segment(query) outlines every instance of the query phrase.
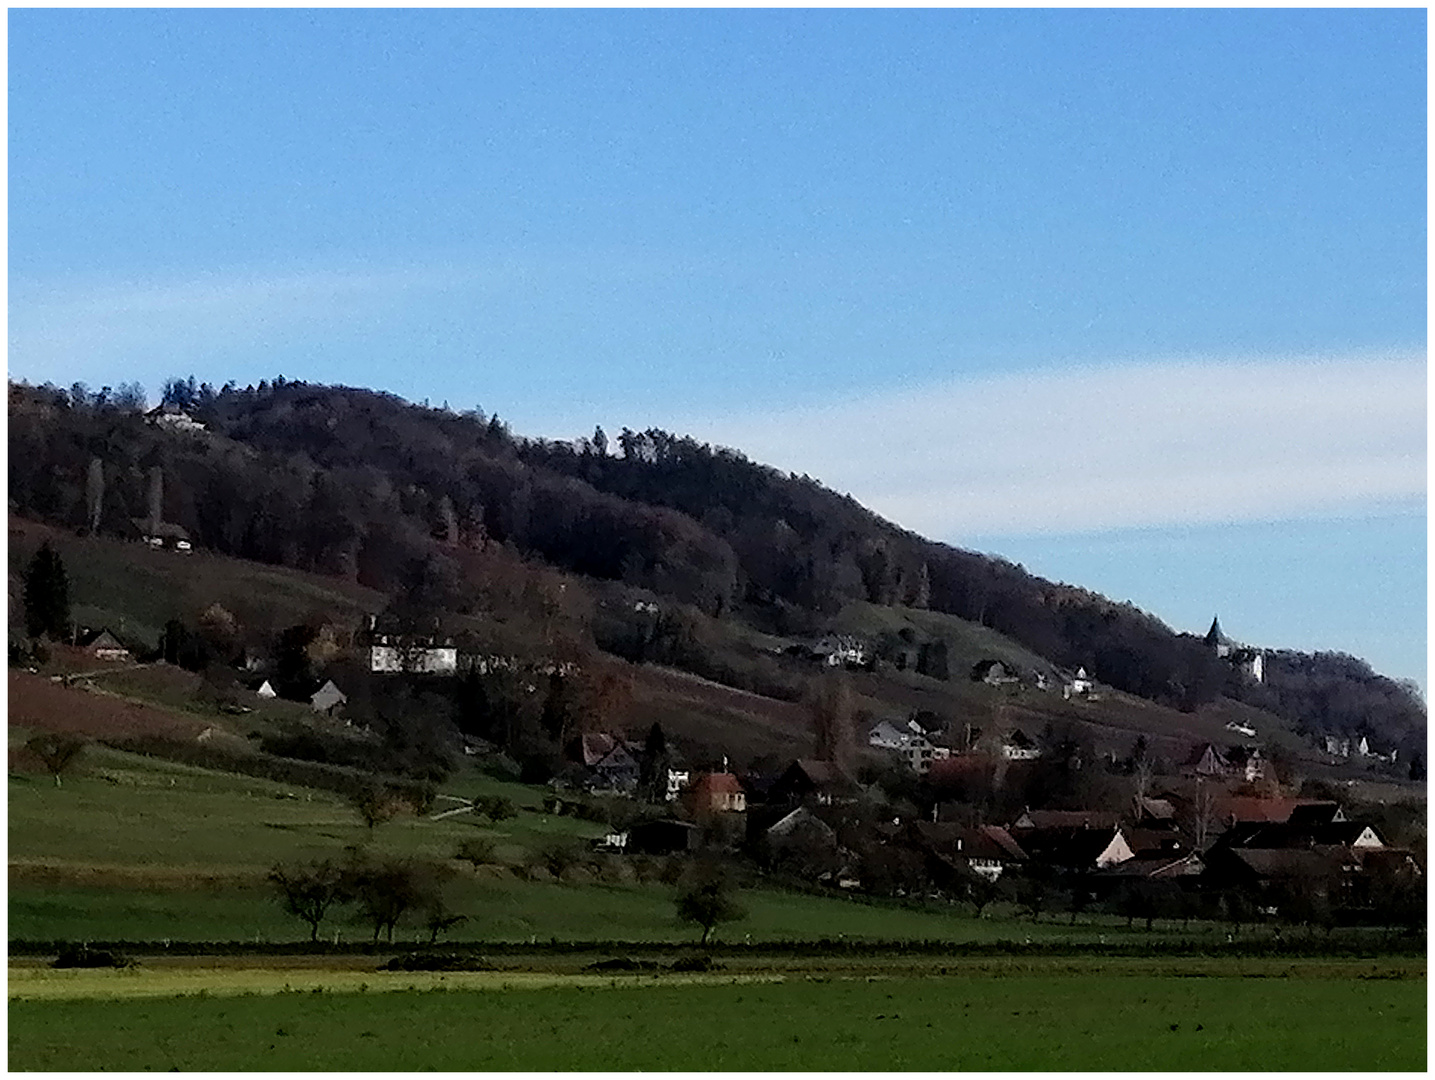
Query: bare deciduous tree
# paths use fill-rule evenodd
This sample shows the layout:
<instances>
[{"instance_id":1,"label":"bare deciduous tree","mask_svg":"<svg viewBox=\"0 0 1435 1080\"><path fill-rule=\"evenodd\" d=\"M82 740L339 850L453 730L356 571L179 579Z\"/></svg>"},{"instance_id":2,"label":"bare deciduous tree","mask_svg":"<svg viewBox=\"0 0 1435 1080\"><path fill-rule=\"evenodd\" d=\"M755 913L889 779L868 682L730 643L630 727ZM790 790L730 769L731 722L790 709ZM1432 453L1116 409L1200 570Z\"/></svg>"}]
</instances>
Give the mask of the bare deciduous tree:
<instances>
[{"instance_id":1,"label":"bare deciduous tree","mask_svg":"<svg viewBox=\"0 0 1435 1080\"><path fill-rule=\"evenodd\" d=\"M278 891L280 901L286 912L293 915L309 925L311 929L311 941L318 941L318 929L330 907L349 899L341 871L327 860L304 867L273 866L267 879Z\"/></svg>"},{"instance_id":2,"label":"bare deciduous tree","mask_svg":"<svg viewBox=\"0 0 1435 1080\"><path fill-rule=\"evenodd\" d=\"M42 762L46 769L54 778L55 786L60 787L62 773L72 766L82 753L86 745L84 741L70 736L51 734L44 734L33 737L26 743L26 747Z\"/></svg>"}]
</instances>

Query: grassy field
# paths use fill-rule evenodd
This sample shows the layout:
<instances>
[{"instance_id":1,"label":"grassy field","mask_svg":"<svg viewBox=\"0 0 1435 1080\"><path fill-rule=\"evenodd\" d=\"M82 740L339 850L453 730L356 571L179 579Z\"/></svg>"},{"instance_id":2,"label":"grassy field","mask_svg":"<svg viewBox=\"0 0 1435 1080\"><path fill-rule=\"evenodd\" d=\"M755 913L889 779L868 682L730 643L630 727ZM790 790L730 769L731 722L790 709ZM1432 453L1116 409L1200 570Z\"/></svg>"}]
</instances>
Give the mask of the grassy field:
<instances>
[{"instance_id":1,"label":"grassy field","mask_svg":"<svg viewBox=\"0 0 1435 1080\"><path fill-rule=\"evenodd\" d=\"M363 843L377 854L447 860L465 839L488 837L499 861L514 865L553 841L578 844L603 832L603 826L540 812L536 789L495 779L470 766L441 788L457 796L506 795L521 809L517 818L495 825L464 815L435 821L404 815L369 832L345 800L332 794L92 746L79 769L57 788L48 777L9 776L9 932L12 940L237 941L296 941L308 938L307 927L282 912L263 882L273 863L342 857L346 846ZM599 873L583 865L566 872L562 882L519 879L507 865L475 868L456 862L449 907L469 917L450 937L470 941L576 940L687 941L695 931L674 921L671 885L637 879L629 860L612 856ZM1229 928L1209 924L1158 923L1154 933L1129 929L1122 918L1084 915L1076 925L1051 917L1035 922L998 905L978 920L964 907L922 909L753 887L742 894L749 916L718 931L726 940L800 940L820 937L876 940L991 941L1146 941L1172 938L1223 941ZM325 939L361 940L368 933L341 913L324 926ZM400 926L400 939L412 942L420 930L413 924Z\"/></svg>"},{"instance_id":2,"label":"grassy field","mask_svg":"<svg viewBox=\"0 0 1435 1080\"><path fill-rule=\"evenodd\" d=\"M369 843L377 852L447 858L461 840L486 835L514 856L555 835L585 839L602 833L601 825L538 813L535 790L490 778L470 769L439 789L465 798L480 794L505 794L530 810L501 825L476 827L468 815L433 822L406 814L369 832L348 802L336 794L91 746L76 771L57 788L47 776L9 775L9 853L11 864L122 865L230 874L263 872L276 861L338 855L348 844Z\"/></svg>"},{"instance_id":3,"label":"grassy field","mask_svg":"<svg viewBox=\"0 0 1435 1080\"><path fill-rule=\"evenodd\" d=\"M457 795L506 794L520 809L518 817L498 825L475 825L467 815L432 822L406 814L369 832L346 801L332 794L94 747L78 771L57 788L48 777L11 775L9 783L10 937L31 940L301 940L308 930L281 912L262 882L274 862L341 857L346 845L364 843L377 853L448 859L464 839L490 837L498 858L513 863L548 842L578 842L601 833L603 826L539 812L536 791L467 769L442 788ZM470 918L453 936L467 940L520 941L524 939L682 941L693 933L674 921L670 886L620 876L604 882L582 867L569 872L562 883L520 880L504 867L471 868L457 864L449 904ZM918 910L755 888L743 894L749 917L721 931L734 940L804 939L819 936L895 940L1092 940L1129 934L1120 918L1031 922L997 910L978 921L966 909ZM1149 937L1220 936L1225 928L1171 924ZM340 918L325 928L351 941L364 931ZM628 863L612 858L609 868L620 873ZM418 931L400 928L407 941Z\"/></svg>"},{"instance_id":4,"label":"grassy field","mask_svg":"<svg viewBox=\"0 0 1435 1080\"><path fill-rule=\"evenodd\" d=\"M186 888L11 884L9 904L10 935L13 940L173 941L245 941L284 942L308 940L308 927L284 915L268 891L258 884ZM748 917L718 929L718 939L739 942L797 941L819 938L878 941L1005 942L1103 942L1114 945L1180 940L1226 942L1225 926L1196 923L1184 930L1180 923L1159 924L1154 932L1128 928L1120 917L1085 917L1073 926L1065 918L1036 921L1005 912L974 919L968 909L913 910L765 889L749 889L739 893ZM470 919L446 936L449 941L575 941L692 942L698 931L675 921L672 888L656 883L622 885L525 882L502 872L461 873L449 891L450 907ZM323 925L326 941L338 930L343 941L367 940L369 931L341 912ZM413 922L400 924L395 941L413 942L428 935ZM1248 928L1241 935L1249 941L1267 935L1265 930Z\"/></svg>"},{"instance_id":5,"label":"grassy field","mask_svg":"<svg viewBox=\"0 0 1435 1080\"><path fill-rule=\"evenodd\" d=\"M143 973L109 973L113 996L39 1000L39 988L11 977L9 1064L12 1069L473 1070L893 1071L1018 1070L1420 1070L1426 1066L1425 980L1313 973L1254 979L1201 972L1202 978L1098 971L985 973L916 978L688 978L678 984L640 978L537 979L524 987L518 979L480 976L415 977L351 973L317 991L291 972L290 992L223 994L228 972L214 975L215 994L146 997Z\"/></svg>"},{"instance_id":6,"label":"grassy field","mask_svg":"<svg viewBox=\"0 0 1435 1080\"><path fill-rule=\"evenodd\" d=\"M138 543L103 537L84 537L12 516L9 520L9 566L12 573L20 572L43 541L49 540L65 562L76 619L111 625L154 645L166 620L177 617L192 619L201 610L216 601L248 623L291 624L320 612L358 626L364 613L383 609L384 595L348 581L235 559L202 550L187 556L151 550Z\"/></svg>"}]
</instances>

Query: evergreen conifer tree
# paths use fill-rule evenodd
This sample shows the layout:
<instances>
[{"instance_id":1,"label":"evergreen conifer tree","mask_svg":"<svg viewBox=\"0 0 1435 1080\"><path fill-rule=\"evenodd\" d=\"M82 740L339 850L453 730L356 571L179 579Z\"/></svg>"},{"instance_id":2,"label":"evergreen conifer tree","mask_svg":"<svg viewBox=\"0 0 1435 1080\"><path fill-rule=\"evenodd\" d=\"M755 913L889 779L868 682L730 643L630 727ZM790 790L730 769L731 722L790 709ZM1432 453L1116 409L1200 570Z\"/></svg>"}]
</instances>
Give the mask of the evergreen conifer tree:
<instances>
[{"instance_id":1,"label":"evergreen conifer tree","mask_svg":"<svg viewBox=\"0 0 1435 1080\"><path fill-rule=\"evenodd\" d=\"M70 606L67 574L59 554L46 541L32 559L26 571L24 581L24 603L26 628L32 638L47 634L54 640L62 640L69 634Z\"/></svg>"}]
</instances>

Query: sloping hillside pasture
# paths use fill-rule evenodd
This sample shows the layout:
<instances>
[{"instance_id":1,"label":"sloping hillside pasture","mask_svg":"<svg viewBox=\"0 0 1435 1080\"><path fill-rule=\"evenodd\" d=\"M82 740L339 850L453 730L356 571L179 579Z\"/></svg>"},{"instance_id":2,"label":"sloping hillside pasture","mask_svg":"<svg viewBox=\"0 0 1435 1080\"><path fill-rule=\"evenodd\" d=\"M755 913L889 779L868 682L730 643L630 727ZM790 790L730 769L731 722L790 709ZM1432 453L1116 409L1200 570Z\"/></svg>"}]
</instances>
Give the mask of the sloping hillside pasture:
<instances>
[{"instance_id":1,"label":"sloping hillside pasture","mask_svg":"<svg viewBox=\"0 0 1435 1080\"><path fill-rule=\"evenodd\" d=\"M681 985L656 985L650 979L610 978L606 984L488 991L449 989L378 991L386 976L370 975L367 993L297 992L305 983L290 975L296 992L233 996L46 1000L10 1000L10 1066L15 1069L474 1070L688 1071L1345 1070L1419 1070L1426 1060L1425 979L1168 977L1095 972L1064 974L1014 973L878 979L791 978L777 982L691 980ZM443 980L395 976L387 985L463 986L463 975Z\"/></svg>"},{"instance_id":2,"label":"sloping hillside pasture","mask_svg":"<svg viewBox=\"0 0 1435 1080\"><path fill-rule=\"evenodd\" d=\"M601 825L541 812L536 789L493 779L469 767L441 788L465 797L506 794L521 811L517 817L496 825L464 814L435 821L404 815L368 831L345 800L329 793L94 747L58 789L47 776L11 775L9 785L10 933L13 940L306 940L308 929L282 912L262 883L273 863L342 858L346 846L363 843L378 854L448 860L464 839L490 837L498 861L516 865L549 842L583 843L605 831ZM604 881L582 866L566 872L562 883L520 879L506 866L474 868L456 862L450 906L470 918L449 936L476 941L569 940L688 941L695 932L674 920L671 886L635 879L633 859L613 855L603 859ZM797 940L841 936L874 940L1115 940L1130 932L1121 918L1084 917L1076 927L1050 919L1034 923L1000 906L978 921L963 907L937 911L756 888L744 895L750 917L719 932L730 940ZM1155 937L1196 935L1224 939L1225 927L1163 925ZM351 941L368 933L341 918L325 928ZM420 932L411 924L400 930L406 941Z\"/></svg>"},{"instance_id":3,"label":"sloping hillside pasture","mask_svg":"<svg viewBox=\"0 0 1435 1080\"><path fill-rule=\"evenodd\" d=\"M1275 742L1299 756L1314 775L1330 771L1317 753L1275 716L1225 700L1192 715L1107 690L1100 703L1063 701L1059 690L997 689L969 681L970 665L983 658L1003 659L1024 671L1053 672L1052 664L993 630L944 613L853 602L832 619L832 627L867 637L911 627L921 640L947 641L951 679L943 681L885 668L878 674L853 673L857 709L875 718L905 715L925 708L954 722L986 727L998 716L1040 730L1048 721L1086 724L1099 747L1125 753L1138 734L1146 734L1156 752L1178 760L1194 742L1230 742L1225 722L1236 717L1255 726L1263 743ZM152 644L167 618L193 619L214 601L234 612L245 625L286 626L317 615L357 628L365 613L383 610L387 597L350 581L197 551L189 556L147 549L141 544L106 538L86 538L11 516L11 581L43 540L49 539L65 560L78 617L118 626ZM628 667L635 688L625 724L630 734L640 734L659 721L680 743L730 755L738 763L755 755L797 756L811 752L810 721L799 704L742 691L683 672L646 665ZM730 621L703 619L710 645L740 674L758 677L755 657L797 639L776 639ZM199 704L170 678L121 675L99 679L100 685L211 720L219 714ZM795 681L809 677L816 668L785 657L779 665ZM266 708L279 714L294 707L279 703Z\"/></svg>"},{"instance_id":4,"label":"sloping hillside pasture","mask_svg":"<svg viewBox=\"0 0 1435 1080\"><path fill-rule=\"evenodd\" d=\"M74 734L93 739L127 737L141 735L193 738L212 725L199 717L160 708L146 703L126 700L116 695L91 692L52 681L48 677L10 669L8 684L9 723L11 727Z\"/></svg>"},{"instance_id":5,"label":"sloping hillside pasture","mask_svg":"<svg viewBox=\"0 0 1435 1080\"><path fill-rule=\"evenodd\" d=\"M461 840L484 834L496 840L499 856L515 858L549 837L589 838L604 831L597 824L530 811L500 825L476 826L472 814L432 821L405 814L369 831L348 802L333 793L161 760L92 745L73 774L57 789L48 777L11 775L9 789L9 850L12 867L37 862L234 871L261 875L276 861L338 856L347 845L365 843L381 854L447 858ZM511 790L515 787L474 774L459 786L469 795Z\"/></svg>"},{"instance_id":6,"label":"sloping hillside pasture","mask_svg":"<svg viewBox=\"0 0 1435 1080\"><path fill-rule=\"evenodd\" d=\"M685 671L651 665L631 667L633 693L629 713L629 730L640 736L656 722L679 744L722 748L736 762L767 754L791 757L810 755L813 746L810 717L800 704L785 702L719 684Z\"/></svg>"},{"instance_id":7,"label":"sloping hillside pasture","mask_svg":"<svg viewBox=\"0 0 1435 1080\"><path fill-rule=\"evenodd\" d=\"M248 624L282 626L297 623L317 613L343 619L357 627L366 612L380 611L387 601L383 594L349 581L233 558L202 550L186 555L150 549L139 543L104 537L84 537L11 515L9 519L9 563L12 573L21 570L46 539L64 560L74 602L84 606L85 617L121 628L153 646L167 620L178 617L191 620L212 603L219 603Z\"/></svg>"}]
</instances>

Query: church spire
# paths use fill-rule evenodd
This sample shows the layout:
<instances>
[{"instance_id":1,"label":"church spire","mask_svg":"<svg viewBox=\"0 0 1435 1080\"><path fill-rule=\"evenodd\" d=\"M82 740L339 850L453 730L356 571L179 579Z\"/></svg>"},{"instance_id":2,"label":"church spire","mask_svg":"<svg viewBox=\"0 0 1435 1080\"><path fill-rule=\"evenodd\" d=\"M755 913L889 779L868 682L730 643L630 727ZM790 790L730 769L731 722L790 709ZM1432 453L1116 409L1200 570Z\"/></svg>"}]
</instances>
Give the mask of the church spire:
<instances>
[{"instance_id":1,"label":"church spire","mask_svg":"<svg viewBox=\"0 0 1435 1080\"><path fill-rule=\"evenodd\" d=\"M1210 646L1215 646L1219 644L1225 639L1220 627L1218 617L1213 617L1213 621L1209 630L1204 639L1204 643Z\"/></svg>"}]
</instances>

